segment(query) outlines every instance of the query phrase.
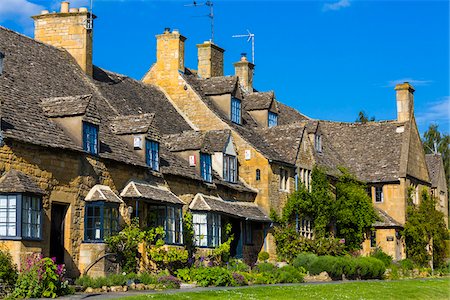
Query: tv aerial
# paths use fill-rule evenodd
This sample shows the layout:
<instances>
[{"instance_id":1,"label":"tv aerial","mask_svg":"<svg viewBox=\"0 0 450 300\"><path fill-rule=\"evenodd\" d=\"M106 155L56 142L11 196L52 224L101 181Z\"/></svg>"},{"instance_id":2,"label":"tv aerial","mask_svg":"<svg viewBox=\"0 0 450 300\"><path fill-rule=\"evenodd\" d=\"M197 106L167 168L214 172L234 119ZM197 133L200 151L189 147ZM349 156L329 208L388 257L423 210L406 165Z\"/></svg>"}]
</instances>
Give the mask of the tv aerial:
<instances>
[{"instance_id":1,"label":"tv aerial","mask_svg":"<svg viewBox=\"0 0 450 300\"><path fill-rule=\"evenodd\" d=\"M255 38L255 34L252 33L247 29L248 34L236 35L231 36L234 38L247 38L247 42L250 42L251 40L252 46L252 63L255 64L255 47L254 42Z\"/></svg>"},{"instance_id":2,"label":"tv aerial","mask_svg":"<svg viewBox=\"0 0 450 300\"><path fill-rule=\"evenodd\" d=\"M213 1L211 1L207 0L209 1L198 3L197 1L193 1L193 3L184 5L184 6L189 7L194 7L205 6L209 7L209 14L207 15L206 16L210 18L211 24L211 38L210 40L213 44L214 40L214 18Z\"/></svg>"}]
</instances>

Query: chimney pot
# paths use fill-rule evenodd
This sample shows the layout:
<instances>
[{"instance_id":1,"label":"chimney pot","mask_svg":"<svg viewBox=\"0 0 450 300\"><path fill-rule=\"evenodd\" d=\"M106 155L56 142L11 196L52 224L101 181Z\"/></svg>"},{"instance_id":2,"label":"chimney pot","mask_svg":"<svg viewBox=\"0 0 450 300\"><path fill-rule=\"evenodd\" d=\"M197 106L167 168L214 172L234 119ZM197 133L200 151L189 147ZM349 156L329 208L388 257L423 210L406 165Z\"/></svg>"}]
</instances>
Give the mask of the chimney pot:
<instances>
[{"instance_id":1,"label":"chimney pot","mask_svg":"<svg viewBox=\"0 0 450 300\"><path fill-rule=\"evenodd\" d=\"M70 3L67 1L62 1L61 4L61 11L59 12L64 13L68 13L69 11L69 7Z\"/></svg>"},{"instance_id":2,"label":"chimney pot","mask_svg":"<svg viewBox=\"0 0 450 300\"><path fill-rule=\"evenodd\" d=\"M69 11L71 13L75 13L79 12L78 8L70 8Z\"/></svg>"},{"instance_id":3,"label":"chimney pot","mask_svg":"<svg viewBox=\"0 0 450 300\"><path fill-rule=\"evenodd\" d=\"M78 11L81 12L88 12L88 9L85 7L80 7Z\"/></svg>"},{"instance_id":4,"label":"chimney pot","mask_svg":"<svg viewBox=\"0 0 450 300\"><path fill-rule=\"evenodd\" d=\"M48 10L42 10L41 13L41 15L46 14L50 13L49 12Z\"/></svg>"},{"instance_id":5,"label":"chimney pot","mask_svg":"<svg viewBox=\"0 0 450 300\"><path fill-rule=\"evenodd\" d=\"M241 61L247 61L247 53L241 53Z\"/></svg>"},{"instance_id":6,"label":"chimney pot","mask_svg":"<svg viewBox=\"0 0 450 300\"><path fill-rule=\"evenodd\" d=\"M170 29L171 28L168 27L164 28L164 33L170 33Z\"/></svg>"}]
</instances>

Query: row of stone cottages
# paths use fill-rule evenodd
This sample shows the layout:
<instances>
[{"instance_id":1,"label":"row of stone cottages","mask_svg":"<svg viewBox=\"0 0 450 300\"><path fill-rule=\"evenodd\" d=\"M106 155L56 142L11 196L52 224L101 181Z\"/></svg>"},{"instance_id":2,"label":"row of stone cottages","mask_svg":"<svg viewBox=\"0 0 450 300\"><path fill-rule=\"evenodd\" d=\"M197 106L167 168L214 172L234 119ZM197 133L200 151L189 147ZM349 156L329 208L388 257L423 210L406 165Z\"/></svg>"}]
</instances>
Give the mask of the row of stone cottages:
<instances>
[{"instance_id":1,"label":"row of stone cottages","mask_svg":"<svg viewBox=\"0 0 450 300\"><path fill-rule=\"evenodd\" d=\"M156 62L140 82L92 65L92 27L86 25L90 15L86 9L71 8L63 1L60 13L44 11L35 17L35 40L0 26L0 99L1 103L0 194L0 247L9 250L18 266L29 253L42 253L66 264L70 276L77 276L107 251L103 240L131 218L138 216L143 227L160 225L164 227L168 245L183 245L182 216L187 209L192 211L197 247L213 248L221 244L223 224L231 223L235 237L230 254L247 262L255 262L259 251L268 251L274 259L276 253L268 214L271 209L280 212L289 195L301 183L309 187L313 165L323 166L332 177L339 166L345 166L360 179L368 183L374 204L381 217L375 232L363 245L364 255L377 245L396 259L405 258L404 242L398 234L405 222L407 191L410 186L416 188L415 203L421 187L431 187L440 200L439 206L447 215L448 207L445 179L440 156L427 157L433 170L428 169L413 113L413 87L406 83L397 86L398 120L358 124L314 120L277 101L274 92L258 92L252 87L254 65L243 56L235 65L236 76L223 76L223 49L208 41L198 45L198 67L195 71L184 66L184 37L177 31L166 30L157 37ZM298 230L306 237L314 237L311 219L299 220ZM95 276L107 272L107 264L101 261L89 273Z\"/></svg>"}]
</instances>

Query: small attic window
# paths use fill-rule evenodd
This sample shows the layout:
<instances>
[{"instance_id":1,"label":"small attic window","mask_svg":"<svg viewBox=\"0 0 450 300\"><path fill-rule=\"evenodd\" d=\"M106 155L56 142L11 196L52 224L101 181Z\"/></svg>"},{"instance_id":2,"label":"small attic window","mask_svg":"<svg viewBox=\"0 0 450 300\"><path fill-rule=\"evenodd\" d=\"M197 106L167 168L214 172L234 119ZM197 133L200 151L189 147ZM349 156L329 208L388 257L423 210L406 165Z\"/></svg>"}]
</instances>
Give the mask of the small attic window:
<instances>
[{"instance_id":1,"label":"small attic window","mask_svg":"<svg viewBox=\"0 0 450 300\"><path fill-rule=\"evenodd\" d=\"M146 140L146 162L149 167L153 170L155 171L159 171L159 143L155 141L147 139Z\"/></svg>"},{"instance_id":2,"label":"small attic window","mask_svg":"<svg viewBox=\"0 0 450 300\"><path fill-rule=\"evenodd\" d=\"M318 134L316 135L315 136L315 150L320 153L322 152L322 136Z\"/></svg>"},{"instance_id":3,"label":"small attic window","mask_svg":"<svg viewBox=\"0 0 450 300\"><path fill-rule=\"evenodd\" d=\"M84 150L91 154L97 155L98 153L98 134L99 128L98 126L91 123L85 122L83 122L83 150Z\"/></svg>"},{"instance_id":4,"label":"small attic window","mask_svg":"<svg viewBox=\"0 0 450 300\"><path fill-rule=\"evenodd\" d=\"M237 124L241 124L241 100L238 99L234 97L232 97L231 102L231 121Z\"/></svg>"},{"instance_id":5,"label":"small attic window","mask_svg":"<svg viewBox=\"0 0 450 300\"><path fill-rule=\"evenodd\" d=\"M268 115L268 127L270 128L278 125L278 114L277 114L273 112L269 112Z\"/></svg>"},{"instance_id":6,"label":"small attic window","mask_svg":"<svg viewBox=\"0 0 450 300\"><path fill-rule=\"evenodd\" d=\"M3 72L3 63L5 56L1 51L0 53L0 76Z\"/></svg>"}]
</instances>

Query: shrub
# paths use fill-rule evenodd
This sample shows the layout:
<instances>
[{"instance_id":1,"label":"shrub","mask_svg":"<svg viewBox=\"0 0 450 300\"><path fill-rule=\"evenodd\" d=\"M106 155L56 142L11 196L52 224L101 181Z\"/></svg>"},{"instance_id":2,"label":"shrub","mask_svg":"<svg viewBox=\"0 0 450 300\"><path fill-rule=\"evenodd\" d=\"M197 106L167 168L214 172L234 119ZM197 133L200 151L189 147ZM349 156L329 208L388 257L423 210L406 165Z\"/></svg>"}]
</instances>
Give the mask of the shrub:
<instances>
[{"instance_id":1,"label":"shrub","mask_svg":"<svg viewBox=\"0 0 450 300\"><path fill-rule=\"evenodd\" d=\"M309 270L310 274L315 275L317 275L324 271L328 273L332 272L331 271L331 268L335 262L336 262L337 258L332 256L319 256L317 260L314 261L311 265Z\"/></svg>"},{"instance_id":2,"label":"shrub","mask_svg":"<svg viewBox=\"0 0 450 300\"><path fill-rule=\"evenodd\" d=\"M277 282L280 283L298 283L303 282L303 279L304 275L300 270L299 268L296 268L292 266L285 266L283 267L278 269L277 272ZM301 270L304 271L303 267Z\"/></svg>"},{"instance_id":3,"label":"shrub","mask_svg":"<svg viewBox=\"0 0 450 300\"><path fill-rule=\"evenodd\" d=\"M13 289L15 283L17 279L18 274L17 273L17 267L13 264L12 259L10 253L5 251L0 250L0 298L2 298Z\"/></svg>"},{"instance_id":4,"label":"shrub","mask_svg":"<svg viewBox=\"0 0 450 300\"><path fill-rule=\"evenodd\" d=\"M246 278L241 274L236 272L233 272L232 275L234 285L239 286L243 286L248 284L248 282Z\"/></svg>"},{"instance_id":5,"label":"shrub","mask_svg":"<svg viewBox=\"0 0 450 300\"><path fill-rule=\"evenodd\" d=\"M375 258L371 257L360 257L355 259L356 267L356 271L360 279L381 279L383 276L386 270L385 266L383 262Z\"/></svg>"},{"instance_id":6,"label":"shrub","mask_svg":"<svg viewBox=\"0 0 450 300\"><path fill-rule=\"evenodd\" d=\"M378 259L382 261L385 265L385 267L389 267L392 263L393 258L389 255L382 251L382 249L377 247L371 254L370 256Z\"/></svg>"},{"instance_id":7,"label":"shrub","mask_svg":"<svg viewBox=\"0 0 450 300\"><path fill-rule=\"evenodd\" d=\"M171 275L166 275L162 276L157 279L157 283L163 287L163 288L172 289L179 289L181 284L181 281L177 278Z\"/></svg>"},{"instance_id":8,"label":"shrub","mask_svg":"<svg viewBox=\"0 0 450 300\"><path fill-rule=\"evenodd\" d=\"M254 271L258 273L271 272L275 272L277 268L276 266L270 263L261 263L257 265L256 265L254 269Z\"/></svg>"},{"instance_id":9,"label":"shrub","mask_svg":"<svg viewBox=\"0 0 450 300\"><path fill-rule=\"evenodd\" d=\"M250 267L246 264L241 261L236 259L231 259L227 264L227 268L232 271L247 272L250 270Z\"/></svg>"},{"instance_id":10,"label":"shrub","mask_svg":"<svg viewBox=\"0 0 450 300\"><path fill-rule=\"evenodd\" d=\"M263 251L259 253L258 256L258 260L262 262L266 262L269 258L269 253L264 251Z\"/></svg>"},{"instance_id":11,"label":"shrub","mask_svg":"<svg viewBox=\"0 0 450 300\"><path fill-rule=\"evenodd\" d=\"M192 269L191 272L191 276L192 280L197 282L197 284L204 287L209 286L229 286L233 285L233 278L229 270L221 267L210 267L206 268L202 268Z\"/></svg>"},{"instance_id":12,"label":"shrub","mask_svg":"<svg viewBox=\"0 0 450 300\"><path fill-rule=\"evenodd\" d=\"M297 268L303 267L304 268L308 271L310 270L312 264L318 259L317 255L310 253L302 252L304 253L301 253L293 260L292 265Z\"/></svg>"},{"instance_id":13,"label":"shrub","mask_svg":"<svg viewBox=\"0 0 450 300\"><path fill-rule=\"evenodd\" d=\"M408 259L406 259L398 261L398 263L402 269L409 270L413 270L415 266L412 260Z\"/></svg>"},{"instance_id":14,"label":"shrub","mask_svg":"<svg viewBox=\"0 0 450 300\"><path fill-rule=\"evenodd\" d=\"M38 298L42 297L49 298L54 298L63 295L72 294L73 292L69 287L68 283L64 278L65 269L63 265L57 265L51 258L44 258L40 255L35 255L27 258L25 269L20 272L12 297L17 298Z\"/></svg>"},{"instance_id":15,"label":"shrub","mask_svg":"<svg viewBox=\"0 0 450 300\"><path fill-rule=\"evenodd\" d=\"M182 268L184 269L177 269L179 270L175 271L175 275L181 280L185 282L190 282L191 280L191 270L187 268Z\"/></svg>"},{"instance_id":16,"label":"shrub","mask_svg":"<svg viewBox=\"0 0 450 300\"><path fill-rule=\"evenodd\" d=\"M153 274L145 272L139 275L137 279L142 283L146 285L155 284L157 283L157 276Z\"/></svg>"}]
</instances>

